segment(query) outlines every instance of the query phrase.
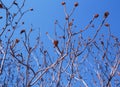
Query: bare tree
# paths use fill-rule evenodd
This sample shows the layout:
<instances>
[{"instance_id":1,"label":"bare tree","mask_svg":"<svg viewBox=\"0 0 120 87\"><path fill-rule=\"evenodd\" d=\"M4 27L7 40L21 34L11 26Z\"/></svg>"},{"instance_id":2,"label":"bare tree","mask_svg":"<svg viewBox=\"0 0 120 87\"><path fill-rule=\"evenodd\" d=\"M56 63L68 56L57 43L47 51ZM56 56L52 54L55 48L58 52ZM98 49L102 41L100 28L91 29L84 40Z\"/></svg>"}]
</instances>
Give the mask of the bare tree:
<instances>
[{"instance_id":1,"label":"bare tree","mask_svg":"<svg viewBox=\"0 0 120 87\"><path fill-rule=\"evenodd\" d=\"M5 21L0 31L0 86L3 87L119 87L120 85L120 44L119 39L112 34L110 28L110 24L106 22L106 20L110 14L107 10L103 15L101 23L97 25L95 20L97 20L100 14L95 14L87 25L83 29L79 28L74 24L75 20L72 15L73 15L75 10L79 4L75 2L72 9L70 13L67 13L66 8L66 2L61 3L64 8L65 17L64 26L60 24L59 20L56 20L54 24L55 25L54 32L54 38L46 31L46 37L47 35L49 42L50 40L49 46L46 46L42 40L41 42L41 37L40 30L35 39L31 39L33 33L34 35L33 26L27 33L26 29L19 29L25 23L21 20L25 13L29 12L34 10L31 8L27 10L23 11L23 8L25 4L25 0L21 4L15 0L11 2L9 6L7 6L0 0L0 9L5 13L4 17L0 15L0 19ZM14 11L10 11L13 7L17 9ZM20 31L18 36L14 35L20 30Z\"/></svg>"}]
</instances>

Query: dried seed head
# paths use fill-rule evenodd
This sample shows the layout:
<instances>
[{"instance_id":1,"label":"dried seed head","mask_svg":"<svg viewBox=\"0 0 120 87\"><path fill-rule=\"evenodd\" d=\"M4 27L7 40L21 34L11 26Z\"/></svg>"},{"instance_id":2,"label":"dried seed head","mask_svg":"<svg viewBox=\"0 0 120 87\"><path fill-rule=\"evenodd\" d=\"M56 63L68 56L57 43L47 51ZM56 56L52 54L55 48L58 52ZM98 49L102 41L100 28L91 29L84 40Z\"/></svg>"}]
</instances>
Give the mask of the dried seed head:
<instances>
[{"instance_id":1,"label":"dried seed head","mask_svg":"<svg viewBox=\"0 0 120 87\"><path fill-rule=\"evenodd\" d=\"M64 1L60 4L65 5L66 3Z\"/></svg>"},{"instance_id":2,"label":"dried seed head","mask_svg":"<svg viewBox=\"0 0 120 87\"><path fill-rule=\"evenodd\" d=\"M16 38L15 43L17 43L21 40L17 39Z\"/></svg>"},{"instance_id":3,"label":"dried seed head","mask_svg":"<svg viewBox=\"0 0 120 87\"><path fill-rule=\"evenodd\" d=\"M69 19L69 15L66 15L65 20L68 20Z\"/></svg>"},{"instance_id":4,"label":"dried seed head","mask_svg":"<svg viewBox=\"0 0 120 87\"><path fill-rule=\"evenodd\" d=\"M99 14L95 14L94 17L94 18L98 18L99 16Z\"/></svg>"},{"instance_id":5,"label":"dried seed head","mask_svg":"<svg viewBox=\"0 0 120 87\"><path fill-rule=\"evenodd\" d=\"M76 8L78 6L78 2L75 2L74 5Z\"/></svg>"},{"instance_id":6,"label":"dried seed head","mask_svg":"<svg viewBox=\"0 0 120 87\"><path fill-rule=\"evenodd\" d=\"M107 18L109 14L109 12L107 10L104 14L104 18Z\"/></svg>"},{"instance_id":7,"label":"dried seed head","mask_svg":"<svg viewBox=\"0 0 120 87\"><path fill-rule=\"evenodd\" d=\"M107 23L103 24L107 27L109 27L111 25Z\"/></svg>"},{"instance_id":8,"label":"dried seed head","mask_svg":"<svg viewBox=\"0 0 120 87\"><path fill-rule=\"evenodd\" d=\"M69 18L70 17L66 17L65 20L68 20Z\"/></svg>"},{"instance_id":9,"label":"dried seed head","mask_svg":"<svg viewBox=\"0 0 120 87\"><path fill-rule=\"evenodd\" d=\"M73 24L73 22L71 22L70 21L69 26L72 26Z\"/></svg>"},{"instance_id":10,"label":"dried seed head","mask_svg":"<svg viewBox=\"0 0 120 87\"><path fill-rule=\"evenodd\" d=\"M15 24L18 24L18 22L15 22Z\"/></svg>"},{"instance_id":11,"label":"dried seed head","mask_svg":"<svg viewBox=\"0 0 120 87\"><path fill-rule=\"evenodd\" d=\"M53 44L54 42L54 47L57 47L58 45L58 40L54 40Z\"/></svg>"},{"instance_id":12,"label":"dried seed head","mask_svg":"<svg viewBox=\"0 0 120 87\"><path fill-rule=\"evenodd\" d=\"M105 42L101 41L101 44L104 45L104 43Z\"/></svg>"},{"instance_id":13,"label":"dried seed head","mask_svg":"<svg viewBox=\"0 0 120 87\"><path fill-rule=\"evenodd\" d=\"M92 38L88 37L88 41L91 41L91 39Z\"/></svg>"},{"instance_id":14,"label":"dried seed head","mask_svg":"<svg viewBox=\"0 0 120 87\"><path fill-rule=\"evenodd\" d=\"M2 4L0 2L0 8L3 8Z\"/></svg>"},{"instance_id":15,"label":"dried seed head","mask_svg":"<svg viewBox=\"0 0 120 87\"><path fill-rule=\"evenodd\" d=\"M1 19L4 17L0 16L0 20Z\"/></svg>"},{"instance_id":16,"label":"dried seed head","mask_svg":"<svg viewBox=\"0 0 120 87\"><path fill-rule=\"evenodd\" d=\"M21 34L25 32L25 29L21 30L20 34Z\"/></svg>"},{"instance_id":17,"label":"dried seed head","mask_svg":"<svg viewBox=\"0 0 120 87\"><path fill-rule=\"evenodd\" d=\"M22 26L23 25L26 23L22 22Z\"/></svg>"},{"instance_id":18,"label":"dried seed head","mask_svg":"<svg viewBox=\"0 0 120 87\"><path fill-rule=\"evenodd\" d=\"M48 53L47 52L47 50L44 50L44 54Z\"/></svg>"},{"instance_id":19,"label":"dried seed head","mask_svg":"<svg viewBox=\"0 0 120 87\"><path fill-rule=\"evenodd\" d=\"M33 8L30 8L30 11L33 11Z\"/></svg>"}]
</instances>

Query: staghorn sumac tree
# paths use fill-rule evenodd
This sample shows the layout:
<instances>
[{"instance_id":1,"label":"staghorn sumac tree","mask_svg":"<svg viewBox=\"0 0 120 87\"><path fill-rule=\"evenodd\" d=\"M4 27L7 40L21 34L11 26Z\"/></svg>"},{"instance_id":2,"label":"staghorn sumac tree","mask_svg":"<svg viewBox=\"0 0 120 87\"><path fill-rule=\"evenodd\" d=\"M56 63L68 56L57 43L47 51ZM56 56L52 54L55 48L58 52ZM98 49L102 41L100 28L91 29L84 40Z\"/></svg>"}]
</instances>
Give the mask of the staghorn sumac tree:
<instances>
[{"instance_id":1,"label":"staghorn sumac tree","mask_svg":"<svg viewBox=\"0 0 120 87\"><path fill-rule=\"evenodd\" d=\"M3 20L3 27L1 24L0 37L0 86L3 87L119 87L120 85L120 44L119 39L112 34L110 28L110 24L105 21L109 17L109 12L107 11L100 17L102 20L98 26L96 22L99 17L99 14L95 14L91 19L89 23L83 28L76 27L75 22L74 16L72 16L79 5L79 3L75 2L72 9L70 13L67 13L66 2L62 2L61 4L63 7L65 16L64 25L60 24L59 20L55 20L54 26L55 26L53 34L54 34L54 37L47 32L46 31L46 36L50 42L48 45L45 45L46 42L42 41L41 33L39 29L37 30L39 31L34 39L32 39L35 32L32 26L28 32L25 28L20 29L20 26L24 25L24 22L22 18L26 12L33 11L33 8L24 11L23 9L26 0L19 2L16 0L11 1L9 7L1 0L0 1L0 10L4 11L4 16L0 16L0 20ZM17 8L13 11L12 8ZM85 32L90 32L88 33Z\"/></svg>"}]
</instances>

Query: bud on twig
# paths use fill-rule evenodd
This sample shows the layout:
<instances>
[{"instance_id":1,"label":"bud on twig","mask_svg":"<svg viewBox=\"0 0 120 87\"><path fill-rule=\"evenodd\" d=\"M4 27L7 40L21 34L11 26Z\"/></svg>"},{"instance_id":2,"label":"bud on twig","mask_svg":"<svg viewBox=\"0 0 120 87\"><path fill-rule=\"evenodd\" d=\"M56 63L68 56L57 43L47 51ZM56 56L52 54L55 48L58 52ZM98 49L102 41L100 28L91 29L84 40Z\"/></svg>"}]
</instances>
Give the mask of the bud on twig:
<instances>
[{"instance_id":1,"label":"bud on twig","mask_svg":"<svg viewBox=\"0 0 120 87\"><path fill-rule=\"evenodd\" d=\"M104 43L105 42L101 41L101 44L104 45Z\"/></svg>"},{"instance_id":2,"label":"bud on twig","mask_svg":"<svg viewBox=\"0 0 120 87\"><path fill-rule=\"evenodd\" d=\"M103 24L107 27L109 27L111 25L107 23Z\"/></svg>"},{"instance_id":3,"label":"bud on twig","mask_svg":"<svg viewBox=\"0 0 120 87\"><path fill-rule=\"evenodd\" d=\"M21 40L17 39L16 38L15 43L19 43L19 41Z\"/></svg>"},{"instance_id":4,"label":"bud on twig","mask_svg":"<svg viewBox=\"0 0 120 87\"><path fill-rule=\"evenodd\" d=\"M22 22L22 26L23 25L26 23Z\"/></svg>"},{"instance_id":5,"label":"bud on twig","mask_svg":"<svg viewBox=\"0 0 120 87\"><path fill-rule=\"evenodd\" d=\"M94 18L98 18L99 16L99 14L95 14L94 17Z\"/></svg>"},{"instance_id":6,"label":"bud on twig","mask_svg":"<svg viewBox=\"0 0 120 87\"><path fill-rule=\"evenodd\" d=\"M30 11L33 11L33 8L30 8Z\"/></svg>"},{"instance_id":7,"label":"bud on twig","mask_svg":"<svg viewBox=\"0 0 120 87\"><path fill-rule=\"evenodd\" d=\"M78 2L75 2L74 5L76 8L78 6Z\"/></svg>"},{"instance_id":8,"label":"bud on twig","mask_svg":"<svg viewBox=\"0 0 120 87\"><path fill-rule=\"evenodd\" d=\"M25 32L25 29L21 30L20 34L21 34Z\"/></svg>"},{"instance_id":9,"label":"bud on twig","mask_svg":"<svg viewBox=\"0 0 120 87\"><path fill-rule=\"evenodd\" d=\"M2 4L0 2L0 8L3 8Z\"/></svg>"},{"instance_id":10,"label":"bud on twig","mask_svg":"<svg viewBox=\"0 0 120 87\"><path fill-rule=\"evenodd\" d=\"M65 5L66 3L64 1L60 4Z\"/></svg>"},{"instance_id":11,"label":"bud on twig","mask_svg":"<svg viewBox=\"0 0 120 87\"><path fill-rule=\"evenodd\" d=\"M54 43L54 47L57 47L59 42L57 41L59 40L54 40L53 45Z\"/></svg>"},{"instance_id":12,"label":"bud on twig","mask_svg":"<svg viewBox=\"0 0 120 87\"><path fill-rule=\"evenodd\" d=\"M70 21L69 26L72 26L73 24L73 22L71 22Z\"/></svg>"},{"instance_id":13,"label":"bud on twig","mask_svg":"<svg viewBox=\"0 0 120 87\"><path fill-rule=\"evenodd\" d=\"M0 16L0 20L1 19L4 17Z\"/></svg>"},{"instance_id":14,"label":"bud on twig","mask_svg":"<svg viewBox=\"0 0 120 87\"><path fill-rule=\"evenodd\" d=\"M67 20L69 19L69 16L68 16L64 19Z\"/></svg>"},{"instance_id":15,"label":"bud on twig","mask_svg":"<svg viewBox=\"0 0 120 87\"><path fill-rule=\"evenodd\" d=\"M108 11L104 13L104 18L107 18L109 14L109 12Z\"/></svg>"}]
</instances>

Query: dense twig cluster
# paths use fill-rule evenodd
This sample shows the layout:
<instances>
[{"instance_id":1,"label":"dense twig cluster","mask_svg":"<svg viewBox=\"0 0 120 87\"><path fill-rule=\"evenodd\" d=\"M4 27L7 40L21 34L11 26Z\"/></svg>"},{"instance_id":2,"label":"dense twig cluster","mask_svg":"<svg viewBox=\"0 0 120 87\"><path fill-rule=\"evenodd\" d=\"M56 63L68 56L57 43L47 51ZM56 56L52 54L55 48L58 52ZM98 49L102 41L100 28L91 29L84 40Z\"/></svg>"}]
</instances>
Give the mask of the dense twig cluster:
<instances>
[{"instance_id":1,"label":"dense twig cluster","mask_svg":"<svg viewBox=\"0 0 120 87\"><path fill-rule=\"evenodd\" d=\"M20 33L19 38L14 38L15 32L18 28L21 19L24 14L29 11L33 11L33 9L32 8L23 12L22 11L23 6L24 8L25 0L21 3L21 5L15 0L14 0L9 7L6 7L4 3L0 0L0 8L5 10L6 11L6 15L5 17L6 21L4 27L0 31L0 85L4 86L29 87L35 86L35 87L39 86L44 87L78 87L76 86L85 87L96 87L98 86L103 87L120 86L120 43L118 38L113 35L112 34L110 30L110 24L106 23L106 19L109 15L108 11L104 13L102 22L97 26L92 26L96 23L93 21L98 19L99 15L100 14L95 14L90 22L83 29L74 27L75 26L74 21L75 21L72 17L73 14L77 6L79 5L78 2L75 2L73 8L70 13L67 13L66 8L66 2L62 2L61 5L62 4L64 8L65 18L65 24L61 25L57 19L55 22L55 26L59 26L54 28L55 32L54 30L55 39L51 38L48 32L46 34L51 42L49 49L41 40L40 32L39 31L38 35L34 41L31 39L32 37L31 35L33 32L32 26L28 33L25 29L21 29ZM15 13L11 14L10 10L14 5L16 6L18 10ZM105 32L102 32L103 27L104 29ZM16 15L20 14L20 16L19 17ZM20 23L24 25L24 22ZM56 31L59 29L59 32ZM92 30L90 29L93 28ZM88 34L91 33L90 35Z\"/></svg>"}]
</instances>

